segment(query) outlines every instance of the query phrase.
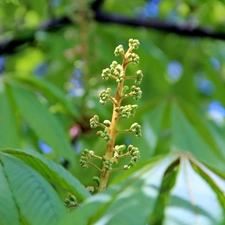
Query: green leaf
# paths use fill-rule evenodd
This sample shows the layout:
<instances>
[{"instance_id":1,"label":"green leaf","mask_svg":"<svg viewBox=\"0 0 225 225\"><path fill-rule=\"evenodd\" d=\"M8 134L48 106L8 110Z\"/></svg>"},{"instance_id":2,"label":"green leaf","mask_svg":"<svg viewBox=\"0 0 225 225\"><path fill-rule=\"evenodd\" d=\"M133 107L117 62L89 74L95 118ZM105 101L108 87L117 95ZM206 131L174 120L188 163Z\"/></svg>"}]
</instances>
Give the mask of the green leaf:
<instances>
[{"instance_id":1,"label":"green leaf","mask_svg":"<svg viewBox=\"0 0 225 225\"><path fill-rule=\"evenodd\" d=\"M20 147L20 143L16 125L15 115L14 114L15 110L12 105L10 99L10 95L9 97L8 92L6 87L3 82L1 85L0 83L0 115L1 119L0 124L0 147L12 147L17 148L15 147Z\"/></svg>"},{"instance_id":2,"label":"green leaf","mask_svg":"<svg viewBox=\"0 0 225 225\"><path fill-rule=\"evenodd\" d=\"M222 203L225 210L225 200L224 196L225 190L225 176L224 174L220 175L216 174L215 172L211 170L201 163L196 160L192 160L193 163L194 161L194 164L199 174L206 180L207 180L208 184L210 184L212 188L213 186L214 191L217 191L218 195L221 195L222 197Z\"/></svg>"},{"instance_id":3,"label":"green leaf","mask_svg":"<svg viewBox=\"0 0 225 225\"><path fill-rule=\"evenodd\" d=\"M0 164L0 206L0 211L1 225L7 225L11 224L16 225L20 225L19 216L19 214L17 210L17 207L14 201L13 196L11 192L10 187L8 183L7 179L5 176L2 164Z\"/></svg>"},{"instance_id":4,"label":"green leaf","mask_svg":"<svg viewBox=\"0 0 225 225\"><path fill-rule=\"evenodd\" d=\"M149 224L182 225L198 224L221 225L225 222L224 218L225 212L224 204L225 200L224 195L224 179L210 170L194 158L190 153L177 152L163 157L154 158L138 165L115 179L104 193L102 192L90 197L81 205L65 218L61 224L71 225L76 221L80 225L93 224L97 225L104 224L110 225L119 224L127 225L146 224L149 219Z\"/></svg>"},{"instance_id":5,"label":"green leaf","mask_svg":"<svg viewBox=\"0 0 225 225\"><path fill-rule=\"evenodd\" d=\"M173 103L172 107L172 111L171 118L173 126L172 127L173 131L172 138L172 147L171 145L172 150L179 151L187 151L193 153L198 159L214 168L218 169L220 171L225 172L225 165L221 154L219 153L217 148L213 148L213 146L211 147L207 142L200 134L196 128L197 124L194 126L189 122L185 115L176 103ZM209 139L211 138L209 135ZM205 138L207 137L206 135Z\"/></svg>"},{"instance_id":6,"label":"green leaf","mask_svg":"<svg viewBox=\"0 0 225 225\"><path fill-rule=\"evenodd\" d=\"M64 106L65 108L71 115L80 120L81 119L80 116L79 112L77 111L73 104L68 101L68 99L66 99L65 94L58 88L57 87L46 80L42 80L37 78L28 76L24 77L20 76L18 76L14 78L17 79L19 81L24 83L25 82L28 84L32 85L34 87L39 89L44 95L53 97L55 101Z\"/></svg>"},{"instance_id":7,"label":"green leaf","mask_svg":"<svg viewBox=\"0 0 225 225\"><path fill-rule=\"evenodd\" d=\"M88 197L90 196L90 194L82 184L66 170L63 167L48 159L47 159L40 154L36 152L32 151L27 151L12 149L0 149L0 152L4 152L4 153L15 157L21 160L41 174L44 178L51 182L55 185L59 186L65 190L69 191L70 192L74 195L81 200L83 200Z\"/></svg>"},{"instance_id":8,"label":"green leaf","mask_svg":"<svg viewBox=\"0 0 225 225\"><path fill-rule=\"evenodd\" d=\"M225 223L224 216L224 212L221 206L216 193L209 184L200 175L196 173L192 167L190 161L185 157L181 157L180 168L176 182L174 187L171 192L171 195L168 201L168 205L165 210L165 219L163 224L167 225L174 224L184 225L197 224L206 224L221 225Z\"/></svg>"},{"instance_id":9,"label":"green leaf","mask_svg":"<svg viewBox=\"0 0 225 225\"><path fill-rule=\"evenodd\" d=\"M19 0L6 0L7 3L11 3L19 6L20 5Z\"/></svg>"},{"instance_id":10,"label":"green leaf","mask_svg":"<svg viewBox=\"0 0 225 225\"><path fill-rule=\"evenodd\" d=\"M51 147L52 147L57 156L64 157L74 164L75 160L73 160L74 154L68 139L59 122L55 117L55 116L50 113L46 107L39 102L36 96L32 93L26 90L22 86L15 82L11 83L10 81L10 90L17 106L22 116L40 139L46 143Z\"/></svg>"},{"instance_id":11,"label":"green leaf","mask_svg":"<svg viewBox=\"0 0 225 225\"><path fill-rule=\"evenodd\" d=\"M151 158L149 157L153 155L154 155L156 147L158 143L159 139L159 135L165 110L167 105L166 102L161 102L156 105L154 104L149 104L145 105L141 108L140 109L141 114L137 114L137 115L142 116L142 138L138 139L135 140L135 145L140 147L138 148L143 150L141 154L143 156L140 158L145 159Z\"/></svg>"},{"instance_id":12,"label":"green leaf","mask_svg":"<svg viewBox=\"0 0 225 225\"><path fill-rule=\"evenodd\" d=\"M20 160L3 153L0 153L1 160L3 164L4 171L8 181L12 194L22 218L29 224L36 225L54 225L65 216L66 212L65 206L53 188L39 173L29 166Z\"/></svg>"},{"instance_id":13,"label":"green leaf","mask_svg":"<svg viewBox=\"0 0 225 225\"><path fill-rule=\"evenodd\" d=\"M217 135L213 133L213 127L209 128L206 123L205 120L201 119L197 113L193 110L191 109L190 105L188 105L182 102L179 102L179 106L182 110L187 118L190 124L196 129L199 134L209 146L213 149L214 149L215 153L220 154L224 154L223 150L221 150L219 149L217 141L218 143Z\"/></svg>"},{"instance_id":14,"label":"green leaf","mask_svg":"<svg viewBox=\"0 0 225 225\"><path fill-rule=\"evenodd\" d=\"M72 221L76 219L77 224L81 225L92 224L100 225L101 224L108 224L112 225L115 224L132 225L145 224L149 215L153 212L156 201L164 174L169 165L178 157L176 156L168 156L168 157L154 161L153 163L147 162L143 163L114 181L112 186L106 191L95 195L89 198L84 204L77 208L75 210L69 217L68 221Z\"/></svg>"}]
</instances>

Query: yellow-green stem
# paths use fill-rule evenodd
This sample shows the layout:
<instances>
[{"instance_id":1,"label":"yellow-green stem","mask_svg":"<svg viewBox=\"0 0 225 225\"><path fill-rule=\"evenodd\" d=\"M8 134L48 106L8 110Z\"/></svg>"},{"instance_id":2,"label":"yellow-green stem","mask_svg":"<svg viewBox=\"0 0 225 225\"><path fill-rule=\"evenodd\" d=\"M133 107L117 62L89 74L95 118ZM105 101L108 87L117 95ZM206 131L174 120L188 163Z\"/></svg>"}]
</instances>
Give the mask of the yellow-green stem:
<instances>
[{"instance_id":1,"label":"yellow-green stem","mask_svg":"<svg viewBox=\"0 0 225 225\"><path fill-rule=\"evenodd\" d=\"M123 93L124 83L125 77L124 80L120 83L118 83L117 90L115 98L115 102L113 102L113 112L111 122L109 129L110 130L109 133L110 139L107 143L106 151L104 156L102 157L106 160L110 160L113 156L113 151L115 143L115 140L118 133L117 130L117 126L119 118L119 113L114 110L118 107L120 107L123 97ZM98 192L105 190L107 186L109 177L111 170L108 170L106 167L104 161L102 167L102 168L100 176L100 180L98 188ZM127 58L127 54L132 50L130 49L129 48L127 52L124 56L123 60L121 73L125 73L128 62Z\"/></svg>"},{"instance_id":2,"label":"yellow-green stem","mask_svg":"<svg viewBox=\"0 0 225 225\"><path fill-rule=\"evenodd\" d=\"M103 156L106 160L110 160L113 156L113 151L117 134L117 126L119 117L119 113L117 112L116 112L115 108L120 106L122 99L123 82L120 84L119 82L117 89L116 97L115 98L115 104L113 104L113 111L110 128L109 127L110 131L109 133L110 139L107 144L106 151L105 155ZM98 192L106 189L109 177L109 175L111 171L106 169L105 166L104 161L103 163L102 170L101 172L99 185L98 190Z\"/></svg>"}]
</instances>

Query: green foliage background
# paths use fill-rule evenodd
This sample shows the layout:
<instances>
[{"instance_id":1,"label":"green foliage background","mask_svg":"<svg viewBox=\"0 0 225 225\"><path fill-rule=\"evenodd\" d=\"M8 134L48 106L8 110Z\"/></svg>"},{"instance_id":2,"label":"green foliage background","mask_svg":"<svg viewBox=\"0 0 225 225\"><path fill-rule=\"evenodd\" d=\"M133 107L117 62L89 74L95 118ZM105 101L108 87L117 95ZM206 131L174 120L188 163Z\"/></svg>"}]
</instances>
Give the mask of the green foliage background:
<instances>
[{"instance_id":1,"label":"green foliage background","mask_svg":"<svg viewBox=\"0 0 225 225\"><path fill-rule=\"evenodd\" d=\"M225 224L225 148L225 135L224 116L215 118L210 117L209 105L214 101L218 101L225 106L224 90L225 50L225 41L204 37L184 36L168 31L161 31L143 27L134 27L117 23L100 22L96 20L90 6L94 2L90 0L69 1L71 0L33 1L19 0L21 1L0 1L0 50L10 42L9 49L1 56L4 61L4 67L0 72L0 145L2 149L0 153L0 218L4 218L3 224L10 224L14 220L16 224L40 224L40 217L46 218L42 224L55 224L62 218L62 224L184 224ZM94 114L98 114L101 120L110 119L112 109L110 103L103 107L99 102L98 95L101 90L109 86L115 91L114 81L102 81L100 76L102 69L106 68L115 58L113 53L116 46L122 44L127 48L127 41L130 37L140 39L141 46L138 52L141 64L136 67L129 67L128 73L132 74L138 69L143 70L144 78L142 84L143 98L138 102L139 108L136 117L129 121L121 121L121 127L126 127L132 122L139 122L142 126L143 137L139 140L128 135L117 140L118 144L131 143L140 148L141 156L140 163L130 171L112 174L109 188L106 192L90 196L80 183L86 186L95 184L91 178L99 173L91 168L84 170L78 165L82 149L87 148L91 149L103 155L105 143L95 136L95 132L89 128L89 120ZM149 21L165 21L191 30L199 27L224 34L224 18L225 6L224 1L210 1L192 0L182 1L162 0L158 2L158 16L152 19L144 14L147 1L125 0L127 1L105 0L100 8L109 14L117 14ZM31 187L25 183L23 187L14 177L23 176L27 181L26 174L44 186L44 193L49 196L48 200L39 193L35 199L30 196L40 189L38 184ZM70 193L74 194L80 202L86 199L82 205L68 213L63 206L63 198ZM70 19L70 23L50 29L45 29L43 23L53 18L57 19L65 16ZM179 62L182 68L181 75L174 80L167 69L171 62ZM55 221L46 216L49 207L54 210L53 216L60 213ZM39 142L47 144L52 150L49 154L43 153L43 146ZM28 40L14 49L12 40ZM41 169L38 165L40 159L45 166ZM172 72L176 75L179 68L175 67ZM64 165L70 174L58 164ZM30 198L31 206L26 205ZM4 212L5 203L8 210Z\"/></svg>"}]
</instances>

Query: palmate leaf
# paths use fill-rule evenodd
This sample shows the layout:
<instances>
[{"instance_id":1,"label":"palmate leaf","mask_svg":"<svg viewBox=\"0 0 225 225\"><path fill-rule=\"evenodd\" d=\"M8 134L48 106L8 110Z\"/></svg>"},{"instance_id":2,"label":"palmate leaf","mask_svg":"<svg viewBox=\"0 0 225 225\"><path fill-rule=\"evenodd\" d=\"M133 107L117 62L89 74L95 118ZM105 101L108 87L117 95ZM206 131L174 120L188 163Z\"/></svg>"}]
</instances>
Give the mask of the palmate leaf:
<instances>
[{"instance_id":1,"label":"palmate leaf","mask_svg":"<svg viewBox=\"0 0 225 225\"><path fill-rule=\"evenodd\" d=\"M161 157L155 160L150 160L139 165L116 179L106 191L98 194L90 198L73 212L68 217L65 224L72 225L74 220L78 221L78 224L110 225L117 224L129 225L136 224L148 224L155 225L159 223L148 220L153 216L162 216L161 220L162 224L169 225L189 225L196 224L217 225L225 223L225 212L224 205L225 199L223 191L224 178L220 177L208 168L196 160L193 156L188 153L177 152L168 155L163 158ZM166 182L171 183L171 187L166 190L163 189L163 183L170 172L178 169L175 182L171 178ZM166 201L162 208L157 207L158 201L163 191L166 196ZM155 211L156 208L161 211Z\"/></svg>"},{"instance_id":2,"label":"palmate leaf","mask_svg":"<svg viewBox=\"0 0 225 225\"><path fill-rule=\"evenodd\" d=\"M0 208L1 224L5 225L12 224L26 224L37 225L41 224L45 225L57 225L60 220L64 218L67 213L67 211L62 199L60 199L58 195L51 185L52 183L75 195L80 201L91 195L67 170L52 161L48 160L41 155L35 152L26 152L21 150L5 149L0 149L0 178L1 182L0 189Z\"/></svg>"},{"instance_id":3,"label":"palmate leaf","mask_svg":"<svg viewBox=\"0 0 225 225\"><path fill-rule=\"evenodd\" d=\"M0 212L1 224L4 225L12 224L19 225L19 212L17 211L17 207L14 201L13 196L10 190L10 187L4 173L4 171L1 163L0 166Z\"/></svg>"},{"instance_id":4,"label":"palmate leaf","mask_svg":"<svg viewBox=\"0 0 225 225\"><path fill-rule=\"evenodd\" d=\"M72 164L76 161L71 159L75 156L68 139L61 125L54 115L52 115L44 105L40 103L36 96L32 93L27 90L20 84L16 82L9 82L10 91L17 107L21 115L28 124L32 129L39 139L43 140L46 143L53 149L55 154L59 157L63 157L71 161Z\"/></svg>"},{"instance_id":5,"label":"palmate leaf","mask_svg":"<svg viewBox=\"0 0 225 225\"><path fill-rule=\"evenodd\" d=\"M75 195L78 199L83 200L91 195L89 193L81 183L66 170L60 165L48 159L47 159L38 153L33 151L27 151L15 149L0 149L0 152L10 155L16 158L20 159L25 163L34 169L38 172L47 180L55 185L59 186L65 190Z\"/></svg>"},{"instance_id":6,"label":"palmate leaf","mask_svg":"<svg viewBox=\"0 0 225 225\"><path fill-rule=\"evenodd\" d=\"M6 86L2 83L0 88L0 119L1 117L0 124L0 147L20 147L20 144L18 130L15 126L16 122L14 114L15 110L15 109L11 103L10 95L9 94Z\"/></svg>"},{"instance_id":7,"label":"palmate leaf","mask_svg":"<svg viewBox=\"0 0 225 225\"><path fill-rule=\"evenodd\" d=\"M210 185L210 183L198 174L196 172L193 168L191 164L197 161L193 160L189 160L184 154L184 157L181 157L179 172L176 181L175 185L171 191L167 206L165 210L165 216L164 223L165 225L176 224L184 225L197 224L203 224L207 225L214 224L223 224L225 220L224 215L224 209L222 206L224 203L224 198L222 205L218 197L217 191L213 189ZM220 189L220 187L216 186L215 189ZM219 195L223 196L222 191ZM202 167L200 163L196 163Z\"/></svg>"},{"instance_id":8,"label":"palmate leaf","mask_svg":"<svg viewBox=\"0 0 225 225\"><path fill-rule=\"evenodd\" d=\"M64 217L66 213L66 210L62 202L57 194L51 186L40 174L30 167L25 164L20 160L9 156L10 155L1 154L1 159L5 176L7 178L8 184L14 199L16 205L19 209L21 220L29 224L35 225L44 224L48 225L53 224L57 224L58 220ZM15 213L10 211L9 211L9 213Z\"/></svg>"},{"instance_id":9,"label":"palmate leaf","mask_svg":"<svg viewBox=\"0 0 225 225\"><path fill-rule=\"evenodd\" d=\"M177 156L173 156L165 158L161 158L152 163L145 163L136 167L136 170L129 171L126 175L119 178L114 182L116 185L110 187L106 192L100 193L88 199L85 204L79 207L72 213L70 218L68 218L67 223L68 225L72 225L72 221L76 218L76 219L80 225L93 224L111 224L136 225L137 223L141 224L145 224L149 215L153 212L156 200L159 194L161 183L165 172L169 165L175 160Z\"/></svg>"},{"instance_id":10,"label":"palmate leaf","mask_svg":"<svg viewBox=\"0 0 225 225\"><path fill-rule=\"evenodd\" d=\"M151 157L155 153L155 149L159 140L159 136L165 111L166 111L167 103L165 102L159 102L157 101L152 103L145 106L138 111L136 116L140 118L141 116L142 120L142 138L138 139L135 139L135 145L140 147L138 148L143 149L147 149L147 151L142 151L142 159L146 159ZM152 119L150 123L148 118L155 118L153 119ZM143 111L146 114L142 115ZM148 109L151 108L151 110Z\"/></svg>"},{"instance_id":11,"label":"palmate leaf","mask_svg":"<svg viewBox=\"0 0 225 225\"><path fill-rule=\"evenodd\" d=\"M42 80L34 77L26 76L27 77L21 76L17 76L13 79L15 79L22 83L26 83L30 85L34 88L39 89L37 90L44 94L43 95L48 97L49 96L53 98L57 103L60 103L69 114L77 119L81 119L79 113L72 103L69 102L68 99L66 99L65 95L61 90L51 83L46 80Z\"/></svg>"},{"instance_id":12,"label":"palmate leaf","mask_svg":"<svg viewBox=\"0 0 225 225\"><path fill-rule=\"evenodd\" d=\"M203 118L202 118L185 103L176 98L170 98L159 101L157 104L149 104L143 107L139 116L142 116L142 125L144 133L142 139L137 141L137 146L142 150L141 154L147 157L172 151L179 151L190 152L199 160L207 164L211 167L223 173L225 172L225 166L224 162L225 158L223 146L224 141L222 135L219 134L215 136L215 132L209 127ZM151 139L151 145L149 142Z\"/></svg>"},{"instance_id":13,"label":"palmate leaf","mask_svg":"<svg viewBox=\"0 0 225 225\"><path fill-rule=\"evenodd\" d=\"M218 148L215 141L210 133L206 133L208 128L201 123L201 118L199 118L199 121L194 124L192 124L191 120L188 118L186 113L184 112L179 104L175 102L172 103L171 117L171 121L173 132L172 136L171 149L177 151L175 150L184 151L189 151L195 155L198 159L206 163L222 172L225 172L225 167L224 162L223 155ZM195 119L192 116L191 118Z\"/></svg>"}]
</instances>

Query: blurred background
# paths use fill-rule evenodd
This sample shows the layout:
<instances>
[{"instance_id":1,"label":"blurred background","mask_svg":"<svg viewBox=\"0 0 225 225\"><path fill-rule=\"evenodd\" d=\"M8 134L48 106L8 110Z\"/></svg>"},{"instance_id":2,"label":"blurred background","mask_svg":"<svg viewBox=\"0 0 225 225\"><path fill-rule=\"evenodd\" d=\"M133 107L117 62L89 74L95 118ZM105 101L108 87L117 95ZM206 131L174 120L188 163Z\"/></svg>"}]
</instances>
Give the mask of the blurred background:
<instances>
[{"instance_id":1,"label":"blurred background","mask_svg":"<svg viewBox=\"0 0 225 225\"><path fill-rule=\"evenodd\" d=\"M140 40L141 45L137 53L140 57L140 64L136 66L129 66L127 73L132 75L139 69L143 70L144 77L141 86L143 93L143 98L138 102L139 108L136 117L129 120L121 120L121 129L129 127L131 123L137 121L142 125L143 136L140 140L130 135L116 139L118 144L131 143L140 148L142 160L148 159L156 155L172 151L189 151L202 161L221 173L225 172L224 130L225 102L224 91L225 77L225 27L225 6L224 1L214 0L205 1L201 0L104 0L79 0L75 1L65 0L41 0L37 1L21 0L8 0L9 4L0 0L0 115L1 119L0 128L0 147L11 147L37 151L60 163L74 174L86 185L90 185L90 180L93 175L98 174L95 170L84 170L79 167L79 158L84 148L93 149L96 153L101 155L105 148L105 142L95 136L96 131L89 128L89 119L95 114L99 115L101 121L111 118L112 107L109 102L103 107L99 102L98 94L101 90L110 87L114 90L116 86L114 81L102 81L101 76L101 71L110 65L114 59L121 63L121 58L116 58L113 53L116 46L120 44L127 48L128 38L136 38ZM130 101L135 104L134 100Z\"/></svg>"}]
</instances>

